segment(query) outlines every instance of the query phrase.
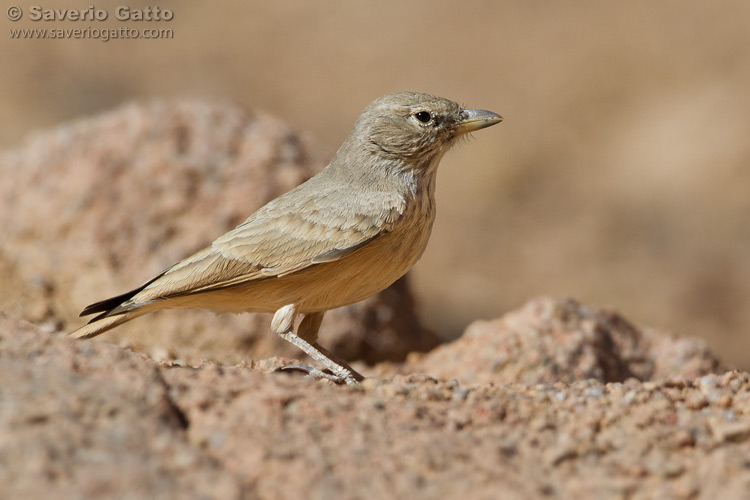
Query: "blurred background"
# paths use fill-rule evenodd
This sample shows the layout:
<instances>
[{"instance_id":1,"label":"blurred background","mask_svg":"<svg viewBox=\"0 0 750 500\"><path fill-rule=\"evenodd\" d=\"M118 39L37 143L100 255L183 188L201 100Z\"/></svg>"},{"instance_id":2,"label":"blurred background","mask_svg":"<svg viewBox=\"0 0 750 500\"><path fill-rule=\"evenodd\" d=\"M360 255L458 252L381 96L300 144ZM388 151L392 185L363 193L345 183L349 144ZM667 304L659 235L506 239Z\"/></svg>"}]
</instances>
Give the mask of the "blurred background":
<instances>
[{"instance_id":1,"label":"blurred background","mask_svg":"<svg viewBox=\"0 0 750 500\"><path fill-rule=\"evenodd\" d=\"M133 9L155 6L174 11L171 22L120 22L114 19L114 4L103 6L111 14L106 22L32 22L24 1L24 17L13 23L3 14L4 33L0 58L0 147L17 147L32 131L108 110L128 100L179 96L230 99L245 107L263 109L314 135L332 155L367 102L385 93L403 90L428 92L502 114L506 120L445 156L438 180L438 217L429 248L412 273L423 320L447 338L458 336L473 319L496 317L536 295L560 295L615 308L637 323L706 339L726 362L750 369L750 147L750 3L745 1L522 2L384 1L292 1L146 2L122 0ZM88 27L171 28L171 39L67 40L10 39L10 28ZM44 9L87 9L91 2L81 0L45 1Z\"/></svg>"}]
</instances>

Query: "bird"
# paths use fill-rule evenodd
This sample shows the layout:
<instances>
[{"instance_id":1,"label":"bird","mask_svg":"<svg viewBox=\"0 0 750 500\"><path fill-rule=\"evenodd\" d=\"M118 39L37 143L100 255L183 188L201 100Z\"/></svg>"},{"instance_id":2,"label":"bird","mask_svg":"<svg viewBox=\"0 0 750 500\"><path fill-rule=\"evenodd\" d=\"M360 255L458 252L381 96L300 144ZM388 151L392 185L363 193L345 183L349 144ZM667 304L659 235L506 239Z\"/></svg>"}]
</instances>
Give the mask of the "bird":
<instances>
[{"instance_id":1,"label":"bird","mask_svg":"<svg viewBox=\"0 0 750 500\"><path fill-rule=\"evenodd\" d=\"M145 314L164 309L199 308L222 312L272 312L271 330L324 367L301 367L313 376L346 385L358 385L364 377L345 362L318 344L318 333L325 311L358 302L388 287L410 269L422 255L428 243L435 216L435 186L438 164L447 150L466 134L497 124L504 119L494 112L478 109L466 109L452 100L416 92L400 92L380 97L369 104L358 117L351 132L324 170L263 206L235 228L214 240L210 245L179 262L134 289L83 308L80 317L96 314L88 323L69 334L77 338L91 338ZM297 317L302 318L295 332Z\"/></svg>"}]
</instances>

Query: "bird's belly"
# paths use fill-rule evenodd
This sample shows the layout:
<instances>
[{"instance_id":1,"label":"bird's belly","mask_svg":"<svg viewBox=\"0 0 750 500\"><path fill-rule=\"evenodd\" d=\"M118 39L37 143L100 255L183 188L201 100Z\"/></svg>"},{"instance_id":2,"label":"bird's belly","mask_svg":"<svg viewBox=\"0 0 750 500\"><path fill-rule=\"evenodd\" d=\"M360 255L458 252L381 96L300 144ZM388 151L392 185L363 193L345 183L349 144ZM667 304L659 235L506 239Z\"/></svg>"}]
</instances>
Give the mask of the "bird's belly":
<instances>
[{"instance_id":1,"label":"bird's belly","mask_svg":"<svg viewBox=\"0 0 750 500\"><path fill-rule=\"evenodd\" d=\"M406 273L421 256L426 246L429 234L417 235L413 234L409 236L390 233L382 237L344 259L334 262L319 265L302 272L301 280L306 282L309 275L312 286L308 287L301 283L299 289L306 289L297 302L300 312L314 312L339 307L360 301L388 287Z\"/></svg>"}]
</instances>

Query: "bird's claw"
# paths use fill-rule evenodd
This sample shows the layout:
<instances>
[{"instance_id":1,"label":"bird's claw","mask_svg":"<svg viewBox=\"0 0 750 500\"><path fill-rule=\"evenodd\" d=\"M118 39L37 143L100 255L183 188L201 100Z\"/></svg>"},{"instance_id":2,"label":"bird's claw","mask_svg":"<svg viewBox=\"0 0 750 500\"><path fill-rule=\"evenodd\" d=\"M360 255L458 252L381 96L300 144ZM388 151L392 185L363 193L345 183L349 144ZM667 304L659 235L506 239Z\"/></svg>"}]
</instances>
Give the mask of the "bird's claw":
<instances>
[{"instance_id":1,"label":"bird's claw","mask_svg":"<svg viewBox=\"0 0 750 500\"><path fill-rule=\"evenodd\" d=\"M359 385L359 381L351 374L343 375L336 375L327 370L321 370L312 366L302 365L286 365L276 370L279 371L301 371L314 378L325 380L329 380L340 385Z\"/></svg>"}]
</instances>

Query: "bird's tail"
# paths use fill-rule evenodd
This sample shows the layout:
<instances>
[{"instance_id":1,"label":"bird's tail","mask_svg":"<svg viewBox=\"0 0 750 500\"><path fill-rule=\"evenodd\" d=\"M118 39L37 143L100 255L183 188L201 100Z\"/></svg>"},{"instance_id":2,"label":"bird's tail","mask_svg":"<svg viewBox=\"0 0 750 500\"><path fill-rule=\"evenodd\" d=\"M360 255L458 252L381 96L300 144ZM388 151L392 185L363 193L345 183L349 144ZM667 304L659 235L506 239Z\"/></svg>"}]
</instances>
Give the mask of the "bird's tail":
<instances>
[{"instance_id":1,"label":"bird's tail","mask_svg":"<svg viewBox=\"0 0 750 500\"><path fill-rule=\"evenodd\" d=\"M76 338L90 338L96 336L144 314L149 311L142 307L149 303L134 303L131 299L159 276L135 289L120 295L103 300L89 305L80 313L79 317L100 313L94 317L84 326L70 333L69 335Z\"/></svg>"},{"instance_id":2,"label":"bird's tail","mask_svg":"<svg viewBox=\"0 0 750 500\"><path fill-rule=\"evenodd\" d=\"M127 313L103 317L95 320L70 333L70 336L77 338L89 338L94 337L133 319L141 314L134 312Z\"/></svg>"}]
</instances>

